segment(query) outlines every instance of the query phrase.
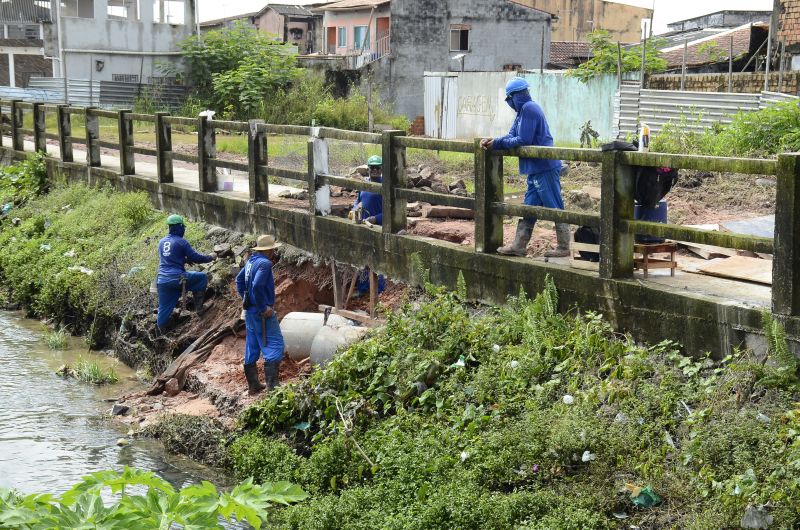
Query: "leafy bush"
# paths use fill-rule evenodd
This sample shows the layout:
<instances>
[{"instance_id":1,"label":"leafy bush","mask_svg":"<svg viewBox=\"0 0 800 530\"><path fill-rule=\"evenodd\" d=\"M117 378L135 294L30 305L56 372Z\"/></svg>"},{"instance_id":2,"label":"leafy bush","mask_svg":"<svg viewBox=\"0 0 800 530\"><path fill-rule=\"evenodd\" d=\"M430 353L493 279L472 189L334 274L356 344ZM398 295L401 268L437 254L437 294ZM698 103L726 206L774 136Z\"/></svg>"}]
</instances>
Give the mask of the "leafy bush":
<instances>
[{"instance_id":1,"label":"leafy bush","mask_svg":"<svg viewBox=\"0 0 800 530\"><path fill-rule=\"evenodd\" d=\"M465 307L456 295L427 286L427 299L390 316L385 328L347 350L307 380L280 388L241 414L241 426L249 431L234 446L238 473L262 475L266 481L288 476L315 495L311 502L275 513L276 528L373 528L377 520L390 529L581 528L618 528L614 513L626 513L628 524L643 527L735 527L749 505L768 505L777 529L798 526L800 491L794 472L800 460L800 410L795 410L799 395L779 323L764 320L772 346L766 360L742 352L720 361L682 356L670 341L647 347L616 333L598 314L559 315L556 287L549 281L545 291L532 300L521 294L503 308ZM624 484L649 485L664 499L664 506L640 511L622 491Z\"/></svg>"},{"instance_id":2,"label":"leafy bush","mask_svg":"<svg viewBox=\"0 0 800 530\"><path fill-rule=\"evenodd\" d=\"M658 152L698 154L731 157L769 157L784 152L795 152L800 150L800 108L795 102L777 103L756 112L740 112L733 116L731 124L725 125L717 123L708 128L700 122L701 113L682 115L677 121L666 124L658 134L653 137L651 149Z\"/></svg>"},{"instance_id":3,"label":"leafy bush","mask_svg":"<svg viewBox=\"0 0 800 530\"><path fill-rule=\"evenodd\" d=\"M243 482L228 493L219 493L211 483L205 481L200 484L187 486L177 491L168 483L151 472L126 467L124 472L104 471L92 473L59 497L47 494L34 494L22 496L10 490L0 488L0 527L11 530L25 530L35 528L101 528L111 530L134 528L172 528L179 524L180 528L201 530L225 527L220 523L245 522L258 530L267 521L270 509L276 505L289 505L306 499L308 495L297 486L287 483L255 485L250 481ZM106 502L108 491L113 495L113 502Z\"/></svg>"},{"instance_id":4,"label":"leafy bush","mask_svg":"<svg viewBox=\"0 0 800 530\"><path fill-rule=\"evenodd\" d=\"M0 203L5 204L9 202L18 206L47 191L48 184L44 154L38 153L30 155L26 161L10 166L0 167Z\"/></svg>"},{"instance_id":5,"label":"leafy bush","mask_svg":"<svg viewBox=\"0 0 800 530\"><path fill-rule=\"evenodd\" d=\"M189 37L180 44L188 69L189 78L201 98L212 103L214 107L229 116L253 116L262 101L278 88L286 86L298 73L294 48L276 41L269 35L238 22L234 27L210 31L200 36Z\"/></svg>"}]
</instances>

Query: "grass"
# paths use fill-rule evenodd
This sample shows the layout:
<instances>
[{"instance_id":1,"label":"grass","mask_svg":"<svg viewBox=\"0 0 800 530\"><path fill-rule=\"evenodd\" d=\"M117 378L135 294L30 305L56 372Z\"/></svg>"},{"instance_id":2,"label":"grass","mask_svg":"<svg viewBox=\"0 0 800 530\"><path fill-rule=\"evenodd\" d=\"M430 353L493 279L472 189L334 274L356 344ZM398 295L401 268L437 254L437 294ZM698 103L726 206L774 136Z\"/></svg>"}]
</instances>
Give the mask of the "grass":
<instances>
[{"instance_id":1,"label":"grass","mask_svg":"<svg viewBox=\"0 0 800 530\"><path fill-rule=\"evenodd\" d=\"M76 363L71 369L71 373L75 378L84 383L97 385L116 384L119 380L118 375L112 366L107 369L103 369L101 365L95 361L89 361L79 357Z\"/></svg>"},{"instance_id":2,"label":"grass","mask_svg":"<svg viewBox=\"0 0 800 530\"><path fill-rule=\"evenodd\" d=\"M65 350L68 344L67 333L66 329L63 327L59 327L59 328L52 330L45 335L45 341L51 350Z\"/></svg>"}]
</instances>

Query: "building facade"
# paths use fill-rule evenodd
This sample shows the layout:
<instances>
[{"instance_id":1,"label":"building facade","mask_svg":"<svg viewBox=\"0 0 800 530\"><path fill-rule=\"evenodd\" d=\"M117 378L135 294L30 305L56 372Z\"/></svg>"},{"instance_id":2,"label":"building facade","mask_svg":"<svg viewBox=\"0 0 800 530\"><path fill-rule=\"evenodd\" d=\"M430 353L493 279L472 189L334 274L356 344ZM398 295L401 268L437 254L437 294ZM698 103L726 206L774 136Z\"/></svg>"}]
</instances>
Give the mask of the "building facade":
<instances>
[{"instance_id":1,"label":"building facade","mask_svg":"<svg viewBox=\"0 0 800 530\"><path fill-rule=\"evenodd\" d=\"M176 64L180 59L179 42L195 33L195 0L57 0L31 0L14 0L12 8L0 10L0 28L3 32L0 47L0 85L25 88L33 77L67 77L71 79L99 81L117 81L141 83L157 80L163 76L159 64L172 62Z\"/></svg>"},{"instance_id":2,"label":"building facade","mask_svg":"<svg viewBox=\"0 0 800 530\"><path fill-rule=\"evenodd\" d=\"M632 43L639 42L642 32L642 21L652 19L653 15L651 10L604 0L513 0L520 4L550 13L555 17L552 26L552 40L569 42L586 41L588 35L591 31L601 29L609 32L614 40L623 43Z\"/></svg>"},{"instance_id":3,"label":"building facade","mask_svg":"<svg viewBox=\"0 0 800 530\"><path fill-rule=\"evenodd\" d=\"M384 100L392 104L395 111L412 119L424 114L424 72L429 71L437 72L458 71L495 71L539 68L544 65L543 58L549 57L552 15L508 0L487 1L483 0L343 0L318 8L324 15L325 46L324 53L309 59L306 64L314 64L328 70L340 69L370 75Z\"/></svg>"}]
</instances>

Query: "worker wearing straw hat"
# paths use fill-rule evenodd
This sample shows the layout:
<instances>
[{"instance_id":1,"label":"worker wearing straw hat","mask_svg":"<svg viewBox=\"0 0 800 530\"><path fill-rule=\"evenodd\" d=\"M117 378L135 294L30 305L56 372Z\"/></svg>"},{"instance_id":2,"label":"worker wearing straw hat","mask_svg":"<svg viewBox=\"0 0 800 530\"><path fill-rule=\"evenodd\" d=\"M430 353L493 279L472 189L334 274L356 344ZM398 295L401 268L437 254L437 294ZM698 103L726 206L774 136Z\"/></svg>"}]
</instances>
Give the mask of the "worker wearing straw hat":
<instances>
[{"instance_id":1,"label":"worker wearing straw hat","mask_svg":"<svg viewBox=\"0 0 800 530\"><path fill-rule=\"evenodd\" d=\"M275 301L275 286L273 272L274 251L281 246L272 235L261 235L258 239L245 266L238 274L236 280L237 291L242 298L246 325L246 343L244 357L244 371L248 384L249 395L253 395L265 389L273 389L278 383L279 366L284 354L284 341L274 307ZM256 363L263 354L266 386L260 383Z\"/></svg>"}]
</instances>

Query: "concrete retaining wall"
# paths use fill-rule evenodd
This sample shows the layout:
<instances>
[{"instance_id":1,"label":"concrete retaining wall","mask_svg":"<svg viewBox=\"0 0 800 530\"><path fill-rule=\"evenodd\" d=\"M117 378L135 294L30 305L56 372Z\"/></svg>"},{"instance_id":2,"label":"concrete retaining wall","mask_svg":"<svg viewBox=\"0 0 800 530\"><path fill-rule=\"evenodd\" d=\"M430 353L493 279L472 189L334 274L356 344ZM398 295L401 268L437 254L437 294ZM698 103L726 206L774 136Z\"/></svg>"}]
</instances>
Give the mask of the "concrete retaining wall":
<instances>
[{"instance_id":1,"label":"concrete retaining wall","mask_svg":"<svg viewBox=\"0 0 800 530\"><path fill-rule=\"evenodd\" d=\"M312 216L302 211L284 209L265 203L255 203L218 193L205 193L175 184L162 184L140 176L121 176L113 171L48 159L48 169L52 178L101 185L110 184L120 191L146 191L158 209L182 213L190 218L249 233L272 233L285 242L324 257L358 266L367 265L391 278L415 284L419 282L419 263L430 270L430 279L436 283L455 289L459 273L463 273L471 298L502 304L508 295L518 294L521 288L530 293L541 291L546 276L551 275L559 289L561 311L567 311L577 306L581 311L598 310L620 331L630 332L639 340L657 342L665 339L680 340L688 353L699 354L709 351L721 356L735 347L764 345L760 333L760 313L758 309L730 303L677 289L631 280L601 279L596 274L521 258L511 258L476 252L463 246L421 237L383 233L333 217ZM794 340L800 339L800 318L783 317L788 335ZM24 154L0 147L0 162L23 158Z\"/></svg>"}]
</instances>

